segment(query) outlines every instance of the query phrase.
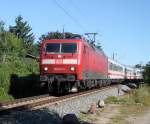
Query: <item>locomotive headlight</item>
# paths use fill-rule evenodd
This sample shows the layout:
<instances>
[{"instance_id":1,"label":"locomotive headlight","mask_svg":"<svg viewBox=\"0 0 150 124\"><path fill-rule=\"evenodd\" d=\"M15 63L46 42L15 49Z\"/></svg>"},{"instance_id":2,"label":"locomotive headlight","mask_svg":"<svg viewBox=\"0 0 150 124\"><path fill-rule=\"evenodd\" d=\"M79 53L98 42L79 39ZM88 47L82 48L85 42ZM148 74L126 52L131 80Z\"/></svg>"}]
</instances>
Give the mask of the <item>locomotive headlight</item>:
<instances>
[{"instance_id":1,"label":"locomotive headlight","mask_svg":"<svg viewBox=\"0 0 150 124\"><path fill-rule=\"evenodd\" d=\"M48 69L48 67L44 67L44 71L47 71Z\"/></svg>"},{"instance_id":2,"label":"locomotive headlight","mask_svg":"<svg viewBox=\"0 0 150 124\"><path fill-rule=\"evenodd\" d=\"M75 71L75 67L71 66L73 67L70 67L71 72L72 71Z\"/></svg>"}]
</instances>

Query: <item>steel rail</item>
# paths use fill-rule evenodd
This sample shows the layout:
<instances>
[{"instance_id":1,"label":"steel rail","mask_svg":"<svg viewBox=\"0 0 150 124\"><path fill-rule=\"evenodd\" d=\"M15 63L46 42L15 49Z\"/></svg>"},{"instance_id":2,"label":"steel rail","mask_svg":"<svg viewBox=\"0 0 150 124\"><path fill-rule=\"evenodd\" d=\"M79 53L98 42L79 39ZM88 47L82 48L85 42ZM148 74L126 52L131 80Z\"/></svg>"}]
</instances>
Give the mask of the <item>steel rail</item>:
<instances>
[{"instance_id":1,"label":"steel rail","mask_svg":"<svg viewBox=\"0 0 150 124\"><path fill-rule=\"evenodd\" d=\"M79 97L84 97L92 94L96 94L98 92L102 92L118 86L119 85L112 85L114 86L109 86L97 89L90 90L76 93L63 96L58 97L50 96L46 95L33 97L20 99L4 103L0 104L0 112L2 111L6 111L21 110L21 111L26 110L34 110L50 106L54 105L58 105L59 103L68 101L74 99L75 99Z\"/></svg>"}]
</instances>

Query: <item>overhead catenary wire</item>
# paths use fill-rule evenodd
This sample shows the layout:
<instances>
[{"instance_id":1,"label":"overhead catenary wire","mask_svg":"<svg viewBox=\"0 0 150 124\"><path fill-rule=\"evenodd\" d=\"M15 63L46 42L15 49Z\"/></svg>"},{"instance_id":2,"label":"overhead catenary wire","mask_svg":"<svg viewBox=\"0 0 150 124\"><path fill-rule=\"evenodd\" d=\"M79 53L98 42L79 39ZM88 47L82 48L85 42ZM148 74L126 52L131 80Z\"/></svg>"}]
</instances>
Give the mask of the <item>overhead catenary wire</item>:
<instances>
[{"instance_id":1,"label":"overhead catenary wire","mask_svg":"<svg viewBox=\"0 0 150 124\"><path fill-rule=\"evenodd\" d=\"M55 4L62 10L63 10L63 11L71 20L72 18L72 22L73 20L78 26L79 27L85 32L88 32L86 28L74 17L72 17L74 16L70 14L57 0L54 0ZM79 11L79 7L77 5L76 6L72 0L71 1L75 8ZM92 40L88 34L87 36L90 40L91 42ZM84 15L83 12L82 14Z\"/></svg>"},{"instance_id":2,"label":"overhead catenary wire","mask_svg":"<svg viewBox=\"0 0 150 124\"><path fill-rule=\"evenodd\" d=\"M74 8L78 11L80 15L84 17L84 18L87 17L87 16L84 11L77 6L77 4L74 4L76 3L72 0L69 0L72 6L74 6ZM102 35L99 34L98 31L97 32L93 32L93 34L97 34L96 35L101 37ZM88 34L87 37L91 40L92 40ZM86 34L90 33L88 32L89 33L84 33ZM96 40L98 42L95 38L94 41ZM93 37L95 37L94 35ZM87 20L87 19L86 18L86 20Z\"/></svg>"},{"instance_id":3,"label":"overhead catenary wire","mask_svg":"<svg viewBox=\"0 0 150 124\"><path fill-rule=\"evenodd\" d=\"M87 17L87 14L85 14L85 11L84 11L77 6L73 0L68 0L71 2L69 2L73 7L74 5L74 8L78 11L80 15L84 17L84 18Z\"/></svg>"},{"instance_id":4,"label":"overhead catenary wire","mask_svg":"<svg viewBox=\"0 0 150 124\"><path fill-rule=\"evenodd\" d=\"M55 4L62 10L63 10L63 11L71 20L72 18L72 22L73 20L78 26L79 27L83 30L83 31L88 32L86 28L74 17L60 4L59 4L57 0L54 0Z\"/></svg>"}]
</instances>

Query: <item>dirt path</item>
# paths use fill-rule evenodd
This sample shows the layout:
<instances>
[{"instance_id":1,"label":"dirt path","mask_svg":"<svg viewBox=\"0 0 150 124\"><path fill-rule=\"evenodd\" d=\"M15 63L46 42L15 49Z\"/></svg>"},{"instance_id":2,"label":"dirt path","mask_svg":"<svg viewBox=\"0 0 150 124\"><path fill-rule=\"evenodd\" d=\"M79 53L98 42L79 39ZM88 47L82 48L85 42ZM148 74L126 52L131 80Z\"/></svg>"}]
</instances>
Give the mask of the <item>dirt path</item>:
<instances>
[{"instance_id":1,"label":"dirt path","mask_svg":"<svg viewBox=\"0 0 150 124\"><path fill-rule=\"evenodd\" d=\"M111 118L118 114L119 114L119 105L111 104L109 105L107 105L104 109L104 110L100 115L100 116L96 118L98 118L95 123L94 121L94 124L108 124L111 120Z\"/></svg>"},{"instance_id":2,"label":"dirt path","mask_svg":"<svg viewBox=\"0 0 150 124\"><path fill-rule=\"evenodd\" d=\"M127 121L131 124L150 124L150 110L143 115L136 117L131 118Z\"/></svg>"},{"instance_id":3,"label":"dirt path","mask_svg":"<svg viewBox=\"0 0 150 124\"><path fill-rule=\"evenodd\" d=\"M121 106L113 104L109 104L111 105L107 105L101 113L100 116L95 117L97 118L95 122L94 120L94 124L111 124L109 123L113 124L112 119L113 118L117 116L118 115L120 115L120 112L119 111ZM123 123L129 122L127 123L130 124L150 124L150 110L141 115L134 117L136 116L130 116L129 114L129 118L127 118L123 121L122 119Z\"/></svg>"}]
</instances>

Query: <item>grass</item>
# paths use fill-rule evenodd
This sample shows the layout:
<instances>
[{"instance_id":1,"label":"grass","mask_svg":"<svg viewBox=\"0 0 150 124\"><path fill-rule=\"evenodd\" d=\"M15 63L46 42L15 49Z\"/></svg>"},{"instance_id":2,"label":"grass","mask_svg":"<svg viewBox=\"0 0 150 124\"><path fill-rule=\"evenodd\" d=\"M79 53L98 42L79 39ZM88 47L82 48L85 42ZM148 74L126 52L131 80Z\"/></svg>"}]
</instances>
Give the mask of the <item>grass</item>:
<instances>
[{"instance_id":1,"label":"grass","mask_svg":"<svg viewBox=\"0 0 150 124\"><path fill-rule=\"evenodd\" d=\"M141 86L139 89L137 89L127 95L123 96L125 97L119 97L121 98L117 97L111 96L105 99L105 103L108 104L119 104L129 106L134 106L132 105L137 106L145 106L150 107L150 87L146 85Z\"/></svg>"},{"instance_id":2,"label":"grass","mask_svg":"<svg viewBox=\"0 0 150 124\"><path fill-rule=\"evenodd\" d=\"M124 120L124 119L121 115L117 115L119 116L116 116L111 119L111 123L109 124L130 124L128 122Z\"/></svg>"},{"instance_id":3,"label":"grass","mask_svg":"<svg viewBox=\"0 0 150 124\"><path fill-rule=\"evenodd\" d=\"M117 109L119 110L119 113L118 113L112 117L111 117L110 121L111 120L109 124L131 124L128 119L130 118L139 116L145 113L145 111L149 110L150 108L150 86L146 85L144 85L137 89L135 90L130 93L120 97L117 97L111 96L106 99L105 98L105 103L108 104L117 104L115 105L120 107L116 108ZM88 114L82 114L82 112L79 116L80 119L89 122L96 122L103 113L103 111L106 109L101 109L97 111L96 114L92 115Z\"/></svg>"},{"instance_id":4,"label":"grass","mask_svg":"<svg viewBox=\"0 0 150 124\"><path fill-rule=\"evenodd\" d=\"M93 115L89 114L80 113L79 118L82 120L89 122L93 122L99 119L97 117L94 113Z\"/></svg>"},{"instance_id":5,"label":"grass","mask_svg":"<svg viewBox=\"0 0 150 124\"><path fill-rule=\"evenodd\" d=\"M101 109L97 111L96 112L95 114L91 114L81 113L79 115L80 120L83 120L88 122L92 122L97 121L99 116L100 116L104 109Z\"/></svg>"},{"instance_id":6,"label":"grass","mask_svg":"<svg viewBox=\"0 0 150 124\"><path fill-rule=\"evenodd\" d=\"M112 120L110 124L129 124L129 121L126 119L132 117L139 116L145 112L146 111L150 109L150 87L147 85L143 85L145 86L142 86L138 89L137 89L130 94L125 96L126 97L120 98L114 97L110 97L105 100L107 102L105 103L113 104L111 103L115 104L119 104L123 106L120 109L120 113L121 114L117 115L110 120Z\"/></svg>"},{"instance_id":7,"label":"grass","mask_svg":"<svg viewBox=\"0 0 150 124\"><path fill-rule=\"evenodd\" d=\"M3 101L12 100L14 98L12 96L7 93L6 93L4 89L0 87L0 100Z\"/></svg>"}]
</instances>

